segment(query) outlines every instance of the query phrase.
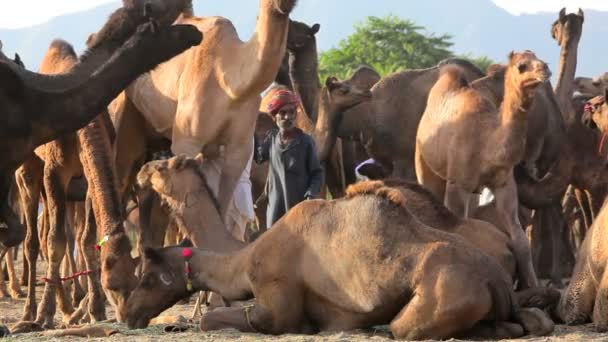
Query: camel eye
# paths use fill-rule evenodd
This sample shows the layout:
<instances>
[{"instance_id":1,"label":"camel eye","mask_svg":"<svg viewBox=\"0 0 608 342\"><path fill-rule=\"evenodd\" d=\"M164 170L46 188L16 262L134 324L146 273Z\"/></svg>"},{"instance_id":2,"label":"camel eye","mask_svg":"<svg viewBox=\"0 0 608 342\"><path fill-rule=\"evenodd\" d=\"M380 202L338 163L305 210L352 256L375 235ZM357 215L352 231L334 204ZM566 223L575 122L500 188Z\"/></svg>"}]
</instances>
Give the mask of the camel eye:
<instances>
[{"instance_id":1,"label":"camel eye","mask_svg":"<svg viewBox=\"0 0 608 342\"><path fill-rule=\"evenodd\" d=\"M518 65L518 69L520 73L522 73L526 71L527 69L527 64L525 63L521 63Z\"/></svg>"}]
</instances>

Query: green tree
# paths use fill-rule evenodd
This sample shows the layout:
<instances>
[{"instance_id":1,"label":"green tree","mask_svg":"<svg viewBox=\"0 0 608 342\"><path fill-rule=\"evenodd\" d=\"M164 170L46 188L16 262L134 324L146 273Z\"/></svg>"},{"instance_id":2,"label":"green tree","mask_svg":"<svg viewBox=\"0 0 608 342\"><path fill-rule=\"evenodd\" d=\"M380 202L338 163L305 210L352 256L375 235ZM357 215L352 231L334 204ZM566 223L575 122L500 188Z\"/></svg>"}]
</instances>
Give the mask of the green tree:
<instances>
[{"instance_id":1,"label":"green tree","mask_svg":"<svg viewBox=\"0 0 608 342\"><path fill-rule=\"evenodd\" d=\"M356 25L354 33L339 43L338 47L321 53L319 67L320 79L324 80L327 76L336 76L340 78L347 78L362 64L368 65L384 76L391 73L407 69L424 68L434 66L440 61L454 55L450 50L452 45L451 36L446 34L439 36L425 31L424 27L418 26L412 21L390 15L383 18L370 16L361 23ZM477 58L465 57L485 70L485 62L489 65L491 61L485 57Z\"/></svg>"}]
</instances>

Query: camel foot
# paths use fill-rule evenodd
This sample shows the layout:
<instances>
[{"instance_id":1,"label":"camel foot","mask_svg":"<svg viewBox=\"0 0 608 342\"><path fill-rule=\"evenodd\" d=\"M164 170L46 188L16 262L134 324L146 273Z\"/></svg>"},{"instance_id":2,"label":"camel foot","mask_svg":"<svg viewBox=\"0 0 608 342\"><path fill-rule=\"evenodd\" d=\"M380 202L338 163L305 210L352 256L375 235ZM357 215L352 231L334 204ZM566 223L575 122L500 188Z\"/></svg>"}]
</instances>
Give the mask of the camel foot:
<instances>
[{"instance_id":1,"label":"camel foot","mask_svg":"<svg viewBox=\"0 0 608 342\"><path fill-rule=\"evenodd\" d=\"M548 316L545 312L537 308L524 308L516 311L513 316L514 320L523 327L526 334L534 336L545 336L550 334L553 332L555 324Z\"/></svg>"},{"instance_id":2,"label":"camel foot","mask_svg":"<svg viewBox=\"0 0 608 342\"><path fill-rule=\"evenodd\" d=\"M517 303L519 307L525 308L529 308L536 307L534 308L544 309L548 308L553 307L559 302L561 294L558 290L552 288L546 287L539 287L535 288L532 288L515 292L515 298Z\"/></svg>"},{"instance_id":3,"label":"camel foot","mask_svg":"<svg viewBox=\"0 0 608 342\"><path fill-rule=\"evenodd\" d=\"M0 287L0 298L11 298L11 296L7 290L8 289L4 288Z\"/></svg>"},{"instance_id":4,"label":"camel foot","mask_svg":"<svg viewBox=\"0 0 608 342\"><path fill-rule=\"evenodd\" d=\"M26 298L26 294L20 289L11 289L10 292L10 297L14 299Z\"/></svg>"},{"instance_id":5,"label":"camel foot","mask_svg":"<svg viewBox=\"0 0 608 342\"><path fill-rule=\"evenodd\" d=\"M22 322L31 322L34 320L36 311L36 308L37 307L26 304L25 308L24 309L24 313L21 319Z\"/></svg>"},{"instance_id":6,"label":"camel foot","mask_svg":"<svg viewBox=\"0 0 608 342\"><path fill-rule=\"evenodd\" d=\"M10 330L12 334L28 333L33 332L39 332L44 330L42 326L37 323L29 321L21 321L12 326Z\"/></svg>"},{"instance_id":7,"label":"camel foot","mask_svg":"<svg viewBox=\"0 0 608 342\"><path fill-rule=\"evenodd\" d=\"M517 338L524 336L524 329L521 325L513 323L505 322L480 322L472 329L467 333L467 338L478 339L493 339L497 340Z\"/></svg>"}]
</instances>

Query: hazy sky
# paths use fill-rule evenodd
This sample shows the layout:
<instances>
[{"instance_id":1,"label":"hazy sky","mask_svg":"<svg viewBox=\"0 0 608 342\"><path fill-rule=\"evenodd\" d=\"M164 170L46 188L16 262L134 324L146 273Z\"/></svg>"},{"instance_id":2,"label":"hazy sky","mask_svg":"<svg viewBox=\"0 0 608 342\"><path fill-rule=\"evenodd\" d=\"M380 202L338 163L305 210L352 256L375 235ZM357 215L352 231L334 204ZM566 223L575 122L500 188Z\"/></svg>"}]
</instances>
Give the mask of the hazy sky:
<instances>
[{"instance_id":1,"label":"hazy sky","mask_svg":"<svg viewBox=\"0 0 608 342\"><path fill-rule=\"evenodd\" d=\"M25 27L44 22L51 18L59 15L78 11L97 6L104 3L112 2L117 0L20 0L16 1L10 1L10 5L5 4L0 12L0 28L14 28ZM580 7L594 9L604 10L608 11L608 0L491 0L500 6L515 14L526 13L532 13L540 11L547 11L554 12L565 6L570 10L573 11ZM368 0L352 0L355 1L372 1ZM217 1L215 0L204 0L207 1Z\"/></svg>"}]
</instances>

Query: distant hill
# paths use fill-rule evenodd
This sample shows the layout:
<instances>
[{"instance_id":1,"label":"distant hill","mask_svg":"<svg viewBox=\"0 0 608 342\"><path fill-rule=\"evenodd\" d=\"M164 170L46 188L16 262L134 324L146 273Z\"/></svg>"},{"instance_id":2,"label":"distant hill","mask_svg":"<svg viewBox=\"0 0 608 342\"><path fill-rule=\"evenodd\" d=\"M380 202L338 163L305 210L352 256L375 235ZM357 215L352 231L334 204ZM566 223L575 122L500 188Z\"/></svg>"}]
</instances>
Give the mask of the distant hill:
<instances>
[{"instance_id":1,"label":"distant hill","mask_svg":"<svg viewBox=\"0 0 608 342\"><path fill-rule=\"evenodd\" d=\"M485 55L497 61L504 61L510 50L532 49L554 69L558 66L559 48L550 35L550 25L557 18L557 13L546 13L533 15L513 16L489 0L448 1L444 0L406 1L388 0L328 0L301 0L292 18L309 23L321 23L321 30L318 36L320 50L325 50L334 46L353 31L353 25L368 16L383 16L391 14L410 19L432 32L439 34L447 33L453 36L454 51L459 54ZM112 11L120 5L119 1L89 10L55 18L46 23L23 29L13 30L0 29L0 38L3 42L5 51L11 54L16 50L22 55L28 68L36 69L50 42L55 38L62 38L74 44L77 50L81 50L88 35L98 29ZM578 75L594 76L608 70L608 63L604 60L608 54L608 46L605 42L608 35L608 13L588 10L585 14L584 32L579 51ZM254 30L258 3L254 0L204 1L195 0L195 13L202 16L211 15L220 15L230 18L235 24L242 39L247 39Z\"/></svg>"}]
</instances>

